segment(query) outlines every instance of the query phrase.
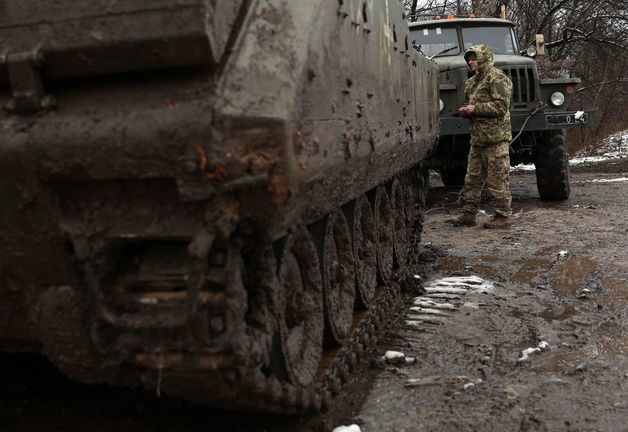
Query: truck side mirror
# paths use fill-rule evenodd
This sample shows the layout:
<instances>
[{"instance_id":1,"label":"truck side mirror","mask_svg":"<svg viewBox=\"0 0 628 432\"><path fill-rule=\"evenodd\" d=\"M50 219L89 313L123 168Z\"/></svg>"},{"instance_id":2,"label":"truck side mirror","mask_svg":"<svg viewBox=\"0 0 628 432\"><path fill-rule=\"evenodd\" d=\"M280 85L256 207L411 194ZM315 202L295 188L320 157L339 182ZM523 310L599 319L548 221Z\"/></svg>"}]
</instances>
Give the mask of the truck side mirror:
<instances>
[{"instance_id":1,"label":"truck side mirror","mask_svg":"<svg viewBox=\"0 0 628 432\"><path fill-rule=\"evenodd\" d=\"M536 54L539 55L545 55L545 47L544 38L543 34L536 34L535 36Z\"/></svg>"}]
</instances>

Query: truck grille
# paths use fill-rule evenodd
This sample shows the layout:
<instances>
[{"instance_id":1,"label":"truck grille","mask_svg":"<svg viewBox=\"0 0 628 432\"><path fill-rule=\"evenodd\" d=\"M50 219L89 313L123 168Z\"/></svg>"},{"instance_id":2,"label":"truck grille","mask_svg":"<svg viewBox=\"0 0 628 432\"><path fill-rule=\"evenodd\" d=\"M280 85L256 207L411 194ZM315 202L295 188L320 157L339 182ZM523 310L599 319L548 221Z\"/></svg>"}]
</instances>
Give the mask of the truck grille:
<instances>
[{"instance_id":1,"label":"truck grille","mask_svg":"<svg viewBox=\"0 0 628 432\"><path fill-rule=\"evenodd\" d=\"M511 68L505 67L500 69L511 79L513 86L513 90L512 107L525 107L536 99L535 75L535 71L533 68L525 67L513 67Z\"/></svg>"}]
</instances>

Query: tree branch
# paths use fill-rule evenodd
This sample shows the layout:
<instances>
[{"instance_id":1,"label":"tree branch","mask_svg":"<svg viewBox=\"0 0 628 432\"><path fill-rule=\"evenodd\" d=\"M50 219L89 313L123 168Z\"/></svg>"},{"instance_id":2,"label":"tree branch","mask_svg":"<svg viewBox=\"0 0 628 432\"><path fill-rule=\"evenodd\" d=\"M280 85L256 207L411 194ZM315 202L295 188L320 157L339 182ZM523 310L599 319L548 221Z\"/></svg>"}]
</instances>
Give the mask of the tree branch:
<instances>
[{"instance_id":1,"label":"tree branch","mask_svg":"<svg viewBox=\"0 0 628 432\"><path fill-rule=\"evenodd\" d=\"M548 11L540 25L538 27L536 33L542 33L545 27L546 27L554 13L561 8L570 0L563 0L557 4Z\"/></svg>"}]
</instances>

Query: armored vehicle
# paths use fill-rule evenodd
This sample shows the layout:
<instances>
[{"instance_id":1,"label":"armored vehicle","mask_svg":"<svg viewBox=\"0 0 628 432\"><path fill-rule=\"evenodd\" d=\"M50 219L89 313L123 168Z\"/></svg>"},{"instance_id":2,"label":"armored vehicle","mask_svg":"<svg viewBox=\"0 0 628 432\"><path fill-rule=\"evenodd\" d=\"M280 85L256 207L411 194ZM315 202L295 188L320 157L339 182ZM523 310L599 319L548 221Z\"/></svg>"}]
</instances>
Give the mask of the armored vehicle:
<instances>
[{"instance_id":1,"label":"armored vehicle","mask_svg":"<svg viewBox=\"0 0 628 432\"><path fill-rule=\"evenodd\" d=\"M568 155L565 129L585 126L592 120L591 113L567 110L575 94L575 89L581 80L577 78L541 78L533 57L538 49L534 46L527 48L525 56L520 53L513 22L497 18L455 17L450 15L442 19L427 19L410 24L412 38L416 47L438 64L440 72L440 140L430 164L440 172L443 183L447 186L463 185L470 142L468 120L458 115L458 109L464 102L464 83L471 73L463 57L465 50L471 46L482 43L487 44L494 52L494 64L510 77L514 86L510 111L514 141L511 145L511 165L535 163L538 192L543 200L565 200L570 195ZM539 41L538 52L545 48Z\"/></svg>"},{"instance_id":2,"label":"armored vehicle","mask_svg":"<svg viewBox=\"0 0 628 432\"><path fill-rule=\"evenodd\" d=\"M401 303L399 277L405 272L408 240L418 235L427 184L425 158L436 144L438 125L437 65L413 50L401 1L322 0L206 1L199 0L55 1L43 8L39 0L4 0L0 6L0 130L0 240L0 351L41 353L69 377L79 381L135 386L213 406L285 413L321 409L337 394Z\"/></svg>"}]
</instances>

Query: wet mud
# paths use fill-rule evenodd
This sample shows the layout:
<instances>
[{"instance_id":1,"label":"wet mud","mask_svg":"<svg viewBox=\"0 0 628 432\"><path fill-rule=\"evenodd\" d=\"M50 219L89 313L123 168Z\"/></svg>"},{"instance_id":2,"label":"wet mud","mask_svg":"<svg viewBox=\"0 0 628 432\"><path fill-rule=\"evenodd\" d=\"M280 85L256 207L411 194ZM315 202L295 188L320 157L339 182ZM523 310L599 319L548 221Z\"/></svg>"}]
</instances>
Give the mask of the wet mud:
<instances>
[{"instance_id":1,"label":"wet mud","mask_svg":"<svg viewBox=\"0 0 628 432\"><path fill-rule=\"evenodd\" d=\"M515 221L508 230L487 230L478 226L452 229L446 221L459 215L462 209L445 198L452 190L435 185L430 196L431 206L440 210L427 212L423 241L436 255L432 272L427 276L426 285L453 276L479 277L494 286L493 291L480 293L469 290L451 301L456 310L436 325L424 321L422 326L401 326L381 350L398 350L417 357L417 364L400 367L387 367L377 378L355 421L366 431L384 430L397 431L627 431L625 420L628 416L628 269L626 265L626 241L628 230L628 205L623 198L628 191L628 182L600 183L591 180L625 177L628 166L612 163L606 171L604 165L572 171L572 197L565 202L545 203L539 201L533 172L511 176ZM492 210L490 199L485 201L478 225L488 218ZM436 374L442 384L412 385L408 383L431 382Z\"/></svg>"}]
</instances>

